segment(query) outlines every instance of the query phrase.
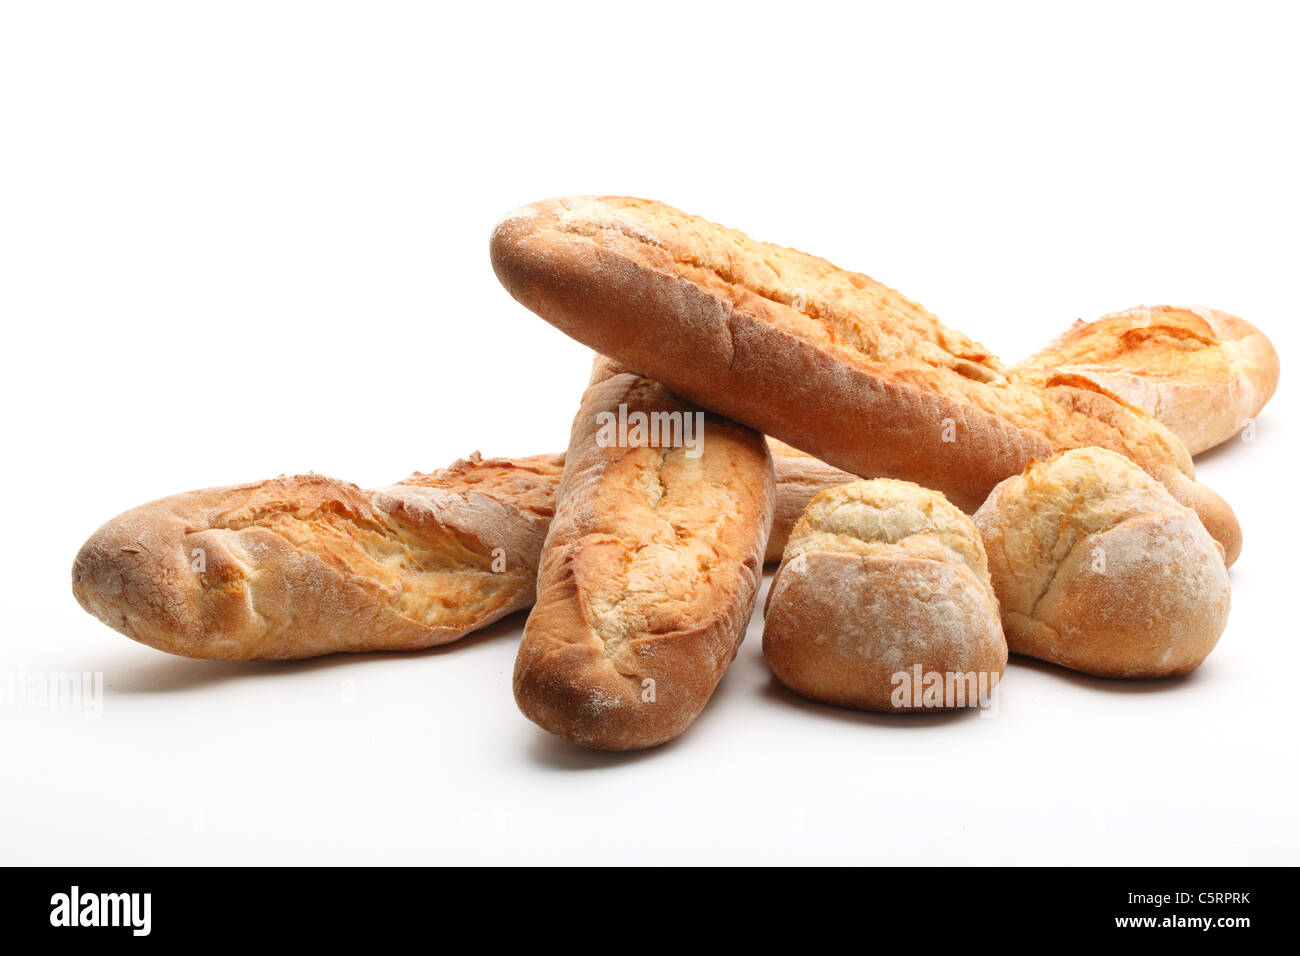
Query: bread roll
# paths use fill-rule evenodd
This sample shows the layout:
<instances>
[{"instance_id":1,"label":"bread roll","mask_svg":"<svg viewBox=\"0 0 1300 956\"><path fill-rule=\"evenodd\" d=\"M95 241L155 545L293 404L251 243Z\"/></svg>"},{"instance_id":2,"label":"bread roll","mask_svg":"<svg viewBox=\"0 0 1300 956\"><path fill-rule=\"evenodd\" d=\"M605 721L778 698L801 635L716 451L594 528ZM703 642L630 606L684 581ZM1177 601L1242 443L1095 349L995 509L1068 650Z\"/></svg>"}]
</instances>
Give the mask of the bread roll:
<instances>
[{"instance_id":1,"label":"bread roll","mask_svg":"<svg viewBox=\"0 0 1300 956\"><path fill-rule=\"evenodd\" d=\"M1229 608L1229 581L1220 550L1190 510L1173 499L1165 488L1121 456L1100 448L1071 450L1029 468L1000 484L974 518L985 542L993 584L1000 602L1004 629L1010 650L1097 676L1143 678L1184 674L1196 668L1215 646L1225 626Z\"/></svg>"},{"instance_id":2,"label":"bread roll","mask_svg":"<svg viewBox=\"0 0 1300 956\"><path fill-rule=\"evenodd\" d=\"M696 401L857 475L904 478L944 492L957 506L974 511L997 482L1059 449L1099 444L1125 454L1192 504L1232 559L1240 548L1240 530L1226 502L1192 480L1191 457L1175 436L1154 419L1079 376L1049 375L1031 383L1018 381L979 343L946 327L919 305L864 275L845 271L813 256L762 242L656 202L622 197L572 197L541 202L515 211L496 226L490 245L496 275L517 300L580 341Z\"/></svg>"},{"instance_id":3,"label":"bread roll","mask_svg":"<svg viewBox=\"0 0 1300 956\"><path fill-rule=\"evenodd\" d=\"M1008 655L980 536L970 519L940 494L906 482L881 478L841 486L816 494L794 528L768 596L762 649L777 679L806 698L847 707L888 712L902 712L974 706L987 699L1004 672Z\"/></svg>"},{"instance_id":4,"label":"bread roll","mask_svg":"<svg viewBox=\"0 0 1300 956\"><path fill-rule=\"evenodd\" d=\"M592 748L626 751L658 745L679 735L702 710L742 641L760 582L763 554L772 520L774 484L770 452L760 434L679 399L662 386L598 359L574 423L553 521L542 552L535 605L527 621L514 672L515 699L524 714L547 731ZM637 416L677 415L695 423L703 440L694 448L628 430L616 443L603 432L611 416L634 423Z\"/></svg>"},{"instance_id":5,"label":"bread roll","mask_svg":"<svg viewBox=\"0 0 1300 956\"><path fill-rule=\"evenodd\" d=\"M1279 359L1269 339L1250 323L1224 312L1200 307L1154 306L1116 312L1088 324L1080 321L1046 348L1018 365L1015 372L1031 379L1035 372L1054 372L1084 377L1160 420L1195 454L1229 439L1260 411L1275 392L1279 376Z\"/></svg>"},{"instance_id":6,"label":"bread roll","mask_svg":"<svg viewBox=\"0 0 1300 956\"><path fill-rule=\"evenodd\" d=\"M73 590L81 606L111 627L157 649L192 657L233 660L275 660L344 651L416 649L461 637L513 610L531 606L535 593L535 572L563 465L563 455L484 459L477 454L430 474L415 474L386 492L365 492L350 484L315 474L178 494L128 511L107 523L86 542L73 565ZM778 562L790 529L813 493L854 478L788 447L772 443L777 482L775 522L765 560ZM431 575L427 552L468 540L478 558ZM402 524L414 547L399 534L379 531L389 552L405 554L396 561L369 553L374 528ZM375 516L371 534L344 532L350 512ZM483 560L509 570L507 577L482 577ZM423 595L432 611L414 615L413 595ZM409 513L438 515L434 522L408 522ZM201 543L215 536L226 542L216 550ZM398 500L409 503L392 516L385 510ZM216 563L199 569L201 553ZM493 556L489 544L505 549Z\"/></svg>"}]
</instances>

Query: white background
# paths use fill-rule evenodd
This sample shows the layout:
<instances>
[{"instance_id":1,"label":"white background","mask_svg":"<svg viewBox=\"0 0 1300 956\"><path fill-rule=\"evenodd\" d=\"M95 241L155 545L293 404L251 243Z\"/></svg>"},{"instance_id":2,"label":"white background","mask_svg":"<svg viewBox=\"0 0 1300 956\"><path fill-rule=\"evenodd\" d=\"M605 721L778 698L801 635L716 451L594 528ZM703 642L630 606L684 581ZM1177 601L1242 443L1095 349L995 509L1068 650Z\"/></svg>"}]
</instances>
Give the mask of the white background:
<instances>
[{"instance_id":1,"label":"white background","mask_svg":"<svg viewBox=\"0 0 1300 956\"><path fill-rule=\"evenodd\" d=\"M474 862L1297 863L1298 777L1294 376L1300 212L1296 14L1280 6L1080 5L1071 14L1018 5L978 13L960 6L621 4L74 4L7 3L0 14L0 312L5 328L2 675L101 670L107 683L102 717L13 706L0 709L0 859L13 863ZM648 196L877 276L1012 361L1081 318L1145 302L1201 303L1241 314L1271 334L1284 363L1283 384L1250 445L1235 441L1197 461L1202 479L1232 501L1246 533L1228 629L1208 663L1184 681L1109 683L1017 659L1001 687L999 715L890 719L802 703L773 683L761 659L758 616L735 664L695 727L669 746L628 757L588 753L548 737L517 713L508 684L522 616L442 650L274 665L189 662L135 644L83 613L69 593L70 562L83 539L115 513L168 492L314 470L375 486L477 450L496 455L561 450L588 369L588 352L510 300L489 269L487 235L500 215L530 200L577 192Z\"/></svg>"}]
</instances>

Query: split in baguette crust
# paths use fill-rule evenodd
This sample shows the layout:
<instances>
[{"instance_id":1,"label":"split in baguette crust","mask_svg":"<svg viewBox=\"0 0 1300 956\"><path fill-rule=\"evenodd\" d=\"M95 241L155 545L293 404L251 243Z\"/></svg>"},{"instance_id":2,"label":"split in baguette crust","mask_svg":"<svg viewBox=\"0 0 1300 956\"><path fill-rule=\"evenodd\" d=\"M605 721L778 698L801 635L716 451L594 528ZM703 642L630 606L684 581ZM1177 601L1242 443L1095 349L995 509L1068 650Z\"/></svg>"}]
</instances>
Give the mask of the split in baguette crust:
<instances>
[{"instance_id":1,"label":"split in baguette crust","mask_svg":"<svg viewBox=\"0 0 1300 956\"><path fill-rule=\"evenodd\" d=\"M658 745L679 735L701 712L743 639L760 582L763 554L771 524L775 493L771 456L762 435L708 412L700 455L692 458L683 447L654 447L631 439L623 448L598 441L598 416L604 413L703 412L660 386L599 358L574 423L555 515L541 556L536 603L526 625L514 672L515 699L524 714L547 731L595 749L630 750Z\"/></svg>"},{"instance_id":2,"label":"split in baguette crust","mask_svg":"<svg viewBox=\"0 0 1300 956\"><path fill-rule=\"evenodd\" d=\"M1163 422L1195 454L1228 440L1262 409L1275 392L1280 370L1277 354L1268 338L1250 323L1222 311L1200 307L1153 306L1115 312L1090 323L1079 322L1045 348L1016 366L1016 372L1028 379L1050 371L1084 377Z\"/></svg>"},{"instance_id":3,"label":"split in baguette crust","mask_svg":"<svg viewBox=\"0 0 1300 956\"><path fill-rule=\"evenodd\" d=\"M973 512L997 482L1062 448L1099 444L1127 455L1194 506L1233 559L1240 546L1240 532L1230 508L1218 496L1187 487L1193 474L1190 454L1161 423L1082 377L1049 374L1026 381L1009 372L978 343L944 326L922 307L864 275L844 271L817 257L771 245L655 202L621 197L569 197L532 204L506 217L492 233L491 254L497 276L516 299L573 337L695 401L857 475L904 478L941 491L960 507Z\"/></svg>"}]
</instances>

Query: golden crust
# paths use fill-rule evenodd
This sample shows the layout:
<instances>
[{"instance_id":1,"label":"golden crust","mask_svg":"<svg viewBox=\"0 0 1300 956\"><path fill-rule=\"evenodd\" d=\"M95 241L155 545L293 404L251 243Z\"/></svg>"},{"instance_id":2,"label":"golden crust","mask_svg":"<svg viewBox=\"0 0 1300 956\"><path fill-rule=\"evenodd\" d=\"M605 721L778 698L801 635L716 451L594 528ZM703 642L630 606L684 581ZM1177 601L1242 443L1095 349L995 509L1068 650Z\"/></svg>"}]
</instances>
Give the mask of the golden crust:
<instances>
[{"instance_id":1,"label":"golden crust","mask_svg":"<svg viewBox=\"0 0 1300 956\"><path fill-rule=\"evenodd\" d=\"M857 476L843 471L775 439L769 438L768 443L773 459L777 485L772 531L769 537L764 560L768 564L779 562L791 531L811 499L821 491L858 480Z\"/></svg>"},{"instance_id":2,"label":"golden crust","mask_svg":"<svg viewBox=\"0 0 1300 956\"><path fill-rule=\"evenodd\" d=\"M1228 575L1219 548L1190 509L1179 504L1166 489L1120 455L1091 447L1064 452L1000 484L974 518L985 541L993 583L1000 602L1007 639L1011 650L1095 675L1113 677L1158 677L1186 673L1199 665L1214 647L1226 624L1229 605Z\"/></svg>"},{"instance_id":3,"label":"golden crust","mask_svg":"<svg viewBox=\"0 0 1300 956\"><path fill-rule=\"evenodd\" d=\"M1048 370L1086 378L1163 422L1195 454L1229 439L1263 408L1275 391L1279 376L1279 359L1269 339L1250 323L1222 311L1198 307L1156 306L1119 311L1088 323L1080 321L1044 349L1019 364L1013 372L1029 379Z\"/></svg>"},{"instance_id":4,"label":"golden crust","mask_svg":"<svg viewBox=\"0 0 1300 956\"><path fill-rule=\"evenodd\" d=\"M771 523L774 483L770 453L761 435L708 412L698 458L682 447L657 447L629 435L623 446L599 441L599 416L625 407L627 414L660 412L692 415L702 410L675 397L662 386L599 360L576 417L553 522L542 553L535 606L529 617L514 671L515 698L523 714L550 732L596 749L625 750L654 746L681 734L703 708L742 641L759 585L763 553Z\"/></svg>"},{"instance_id":5,"label":"golden crust","mask_svg":"<svg viewBox=\"0 0 1300 956\"><path fill-rule=\"evenodd\" d=\"M185 493L143 505L108 522L82 546L73 566L73 593L86 610L126 635L161 650L192 657L230 660L302 658L339 651L416 649L446 643L531 603L537 558L549 520L554 487L563 464L560 456L484 460L476 455L440 471L372 492L320 475L282 477L272 481Z\"/></svg>"},{"instance_id":6,"label":"golden crust","mask_svg":"<svg viewBox=\"0 0 1300 956\"><path fill-rule=\"evenodd\" d=\"M769 593L762 650L778 680L807 698L848 707L893 712L974 705L980 693L923 701L920 692L897 698L901 675L910 682L914 673L944 675L951 686L966 688L968 677L986 695L1005 672L1007 653L981 538L970 519L939 494L899 480L859 481L818 494L795 526Z\"/></svg>"}]
</instances>

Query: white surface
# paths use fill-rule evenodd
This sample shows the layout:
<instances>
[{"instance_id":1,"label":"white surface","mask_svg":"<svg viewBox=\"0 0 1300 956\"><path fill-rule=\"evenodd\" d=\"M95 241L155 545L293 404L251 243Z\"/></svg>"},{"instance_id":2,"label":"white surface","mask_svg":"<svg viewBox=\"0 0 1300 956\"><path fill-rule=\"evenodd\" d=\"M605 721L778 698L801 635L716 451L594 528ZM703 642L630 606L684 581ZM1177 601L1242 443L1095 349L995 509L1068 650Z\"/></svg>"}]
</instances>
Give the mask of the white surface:
<instances>
[{"instance_id":1,"label":"white surface","mask_svg":"<svg viewBox=\"0 0 1300 956\"><path fill-rule=\"evenodd\" d=\"M811 3L712 12L704 3L501 10L497 5L177 4L5 4L0 20L0 307L6 335L2 674L102 671L108 684L100 719L65 710L0 707L0 861L43 863L582 861L767 861L1141 863L1297 863L1296 613L1295 388L1299 198L1294 10L1085 5L1069 15L1029 6L990 13L951 7L865 13ZM127 640L83 613L69 594L69 565L83 538L118 511L169 492L312 469L372 485L438 466L475 448L502 455L561 450L588 366L588 353L508 298L487 263L487 235L497 217L528 200L575 192L644 194L877 276L1012 360L1081 318L1144 302L1200 302L1244 315L1274 337L1286 371L1252 445L1234 442L1197 462L1203 479L1233 502L1246 534L1227 634L1204 668L1183 682L1112 684L1017 660L1003 682L998 717L890 719L800 703L771 682L759 653L759 618L714 700L689 733L658 751L623 757L586 753L549 738L517 713L508 687L520 617L441 651L273 665L226 665L174 659Z\"/></svg>"}]
</instances>

